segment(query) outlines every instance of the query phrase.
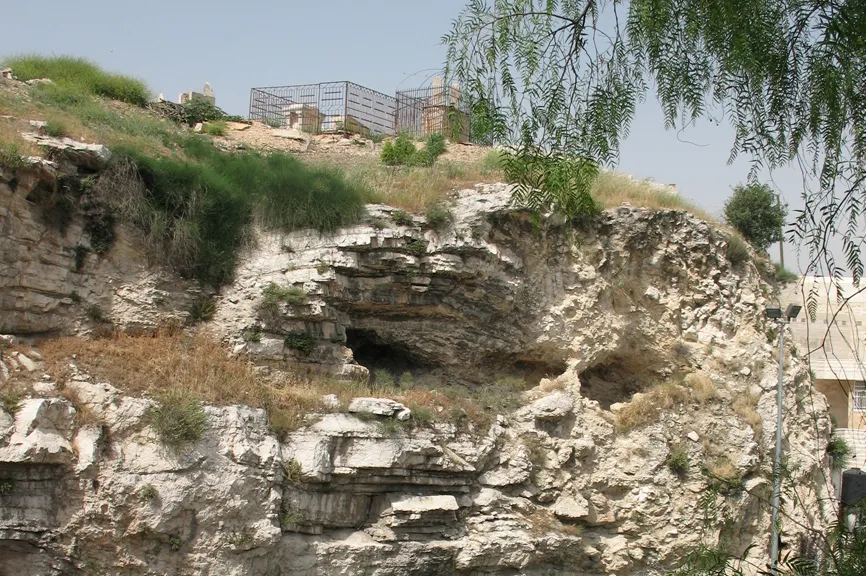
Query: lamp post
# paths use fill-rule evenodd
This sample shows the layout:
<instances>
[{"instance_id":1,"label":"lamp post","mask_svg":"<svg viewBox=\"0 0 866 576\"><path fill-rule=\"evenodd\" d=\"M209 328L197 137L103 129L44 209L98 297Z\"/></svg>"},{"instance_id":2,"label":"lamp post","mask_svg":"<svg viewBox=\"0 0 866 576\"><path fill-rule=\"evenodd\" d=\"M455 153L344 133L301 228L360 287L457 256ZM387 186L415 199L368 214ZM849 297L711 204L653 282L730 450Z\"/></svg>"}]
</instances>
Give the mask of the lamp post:
<instances>
[{"instance_id":1,"label":"lamp post","mask_svg":"<svg viewBox=\"0 0 866 576\"><path fill-rule=\"evenodd\" d=\"M789 304L784 312L779 308L765 308L765 314L767 318L776 320L779 331L779 357L777 393L777 417L774 466L774 482L772 498L772 511L770 548L771 574L778 574L777 570L779 547L778 524L780 501L781 478L782 434L783 412L783 383L784 361L784 329L787 322L797 317L802 307L795 304Z\"/></svg>"}]
</instances>

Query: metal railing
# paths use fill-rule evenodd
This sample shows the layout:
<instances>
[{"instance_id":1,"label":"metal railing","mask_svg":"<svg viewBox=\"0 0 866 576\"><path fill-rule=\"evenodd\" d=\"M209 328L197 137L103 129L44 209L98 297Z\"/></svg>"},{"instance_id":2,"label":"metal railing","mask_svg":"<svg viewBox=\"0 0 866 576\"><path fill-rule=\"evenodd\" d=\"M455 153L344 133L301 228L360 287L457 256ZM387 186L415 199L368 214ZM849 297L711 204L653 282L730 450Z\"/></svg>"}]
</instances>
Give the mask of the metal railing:
<instances>
[{"instance_id":1,"label":"metal railing","mask_svg":"<svg viewBox=\"0 0 866 576\"><path fill-rule=\"evenodd\" d=\"M396 98L347 81L314 84L255 88L251 89L249 119L259 121L274 127L289 128L309 133L345 132L367 135L395 135Z\"/></svg>"}]
</instances>

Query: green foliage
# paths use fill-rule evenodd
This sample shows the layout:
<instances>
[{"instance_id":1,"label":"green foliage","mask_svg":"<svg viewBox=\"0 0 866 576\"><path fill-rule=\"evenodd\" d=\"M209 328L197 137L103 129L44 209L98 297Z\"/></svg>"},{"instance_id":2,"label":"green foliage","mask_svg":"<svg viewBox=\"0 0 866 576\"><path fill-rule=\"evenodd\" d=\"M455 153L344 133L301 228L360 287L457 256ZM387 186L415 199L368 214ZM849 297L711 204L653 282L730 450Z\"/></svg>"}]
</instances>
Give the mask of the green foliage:
<instances>
[{"instance_id":1,"label":"green foliage","mask_svg":"<svg viewBox=\"0 0 866 576\"><path fill-rule=\"evenodd\" d=\"M205 322L212 320L216 311L216 303L214 299L210 297L201 297L194 302L190 310L190 317L192 321L196 323Z\"/></svg>"},{"instance_id":2,"label":"green foliage","mask_svg":"<svg viewBox=\"0 0 866 576\"><path fill-rule=\"evenodd\" d=\"M401 421L395 418L386 418L376 422L376 431L383 436L394 436L403 430L408 425L408 421Z\"/></svg>"},{"instance_id":3,"label":"green foliage","mask_svg":"<svg viewBox=\"0 0 866 576\"><path fill-rule=\"evenodd\" d=\"M472 0L445 37L448 81L461 84L464 98L479 105L496 140L524 149L535 149L610 165L617 160L620 140L628 135L638 105L653 89L668 128L680 129L700 118L728 120L734 134L729 162L744 154L752 159L752 174L794 164L818 184L805 194L805 207L795 223L793 234L806 242L810 256L822 261L821 275L833 276L853 275L856 284L862 272L859 225L866 182L866 107L866 46L862 34L866 21L863 4L852 0L756 1L745 4L727 2L634 0L626 3L612 1L528 2L521 0ZM841 236L845 261L837 260L825 250L831 236Z\"/></svg>"},{"instance_id":4,"label":"green foliage","mask_svg":"<svg viewBox=\"0 0 866 576\"><path fill-rule=\"evenodd\" d=\"M445 137L439 133L435 133L428 136L422 149L417 149L414 143L408 135L402 134L392 141L386 141L383 145L381 156L382 162L389 166L432 166L441 154L446 151Z\"/></svg>"},{"instance_id":5,"label":"green foliage","mask_svg":"<svg viewBox=\"0 0 866 576\"><path fill-rule=\"evenodd\" d=\"M272 302L281 302L290 305L304 305L307 301L307 296L303 289L293 286L281 286L273 282L269 282L265 287L262 292L265 301Z\"/></svg>"},{"instance_id":6,"label":"green foliage","mask_svg":"<svg viewBox=\"0 0 866 576\"><path fill-rule=\"evenodd\" d=\"M14 491L15 486L13 480L9 479L0 479L0 496L10 494Z\"/></svg>"},{"instance_id":7,"label":"green foliage","mask_svg":"<svg viewBox=\"0 0 866 576\"><path fill-rule=\"evenodd\" d=\"M731 198L725 204L724 213L727 223L739 231L745 239L761 252L765 252L771 243L782 240L782 230L787 212L787 206L779 204L776 196L768 185L763 184L736 185Z\"/></svg>"},{"instance_id":8,"label":"green foliage","mask_svg":"<svg viewBox=\"0 0 866 576\"><path fill-rule=\"evenodd\" d=\"M382 162L386 165L391 166L406 166L411 165L416 152L416 147L408 135L402 134L392 141L386 141L383 145L381 155Z\"/></svg>"},{"instance_id":9,"label":"green foliage","mask_svg":"<svg viewBox=\"0 0 866 576\"><path fill-rule=\"evenodd\" d=\"M106 177L105 185L96 184L102 196L113 203L119 214L143 231L150 251L182 275L215 284L221 284L231 279L239 248L248 236L254 214L265 227L285 231L306 228L330 231L358 221L364 214L364 202L360 189L347 184L340 174L331 169L307 166L287 155L276 153L265 155L249 152L230 154L223 153L204 138L192 136L179 141L186 157L155 157L135 148L118 149L119 159L113 178Z\"/></svg>"},{"instance_id":10,"label":"green foliage","mask_svg":"<svg viewBox=\"0 0 866 576\"><path fill-rule=\"evenodd\" d=\"M682 445L676 445L671 447L666 460L666 463L671 472L681 477L685 476L688 472L690 464L688 453Z\"/></svg>"},{"instance_id":11,"label":"green foliage","mask_svg":"<svg viewBox=\"0 0 866 576\"><path fill-rule=\"evenodd\" d=\"M8 384L0 391L0 405L5 411L14 416L18 411L25 396L25 394L20 390Z\"/></svg>"},{"instance_id":12,"label":"green foliage","mask_svg":"<svg viewBox=\"0 0 866 576\"><path fill-rule=\"evenodd\" d=\"M12 169L25 168L29 163L19 144L14 141L4 141L0 142L0 166Z\"/></svg>"},{"instance_id":13,"label":"green foliage","mask_svg":"<svg viewBox=\"0 0 866 576\"><path fill-rule=\"evenodd\" d=\"M300 462L294 459L292 459L284 464L284 475L283 482L290 485L296 485L300 483L303 471Z\"/></svg>"},{"instance_id":14,"label":"green foliage","mask_svg":"<svg viewBox=\"0 0 866 576\"><path fill-rule=\"evenodd\" d=\"M163 393L157 397L158 404L150 409L149 414L150 423L157 434L159 441L165 446L174 451L180 451L201 439L207 426L207 416L199 399L189 395L183 391L170 390Z\"/></svg>"},{"instance_id":15,"label":"green foliage","mask_svg":"<svg viewBox=\"0 0 866 576\"><path fill-rule=\"evenodd\" d=\"M747 261L750 259L749 249L744 241L740 237L735 234L731 234L726 245L726 257L734 266Z\"/></svg>"},{"instance_id":16,"label":"green foliage","mask_svg":"<svg viewBox=\"0 0 866 576\"><path fill-rule=\"evenodd\" d=\"M395 224L402 226L409 226L413 225L413 220L411 216L405 212L400 210L395 210L391 213L391 217Z\"/></svg>"},{"instance_id":17,"label":"green foliage","mask_svg":"<svg viewBox=\"0 0 866 576\"><path fill-rule=\"evenodd\" d=\"M834 467L844 469L848 468L853 451L845 439L834 435L829 440L826 450L827 455L831 458Z\"/></svg>"},{"instance_id":18,"label":"green foliage","mask_svg":"<svg viewBox=\"0 0 866 576\"><path fill-rule=\"evenodd\" d=\"M427 242L422 239L412 239L406 243L405 247L408 252L418 257L420 257L426 254L427 248Z\"/></svg>"},{"instance_id":19,"label":"green foliage","mask_svg":"<svg viewBox=\"0 0 866 576\"><path fill-rule=\"evenodd\" d=\"M453 215L447 206L441 203L438 203L431 206L426 212L426 223L428 227L436 230L440 230L446 228L452 224L454 220L454 216Z\"/></svg>"},{"instance_id":20,"label":"green foliage","mask_svg":"<svg viewBox=\"0 0 866 576\"><path fill-rule=\"evenodd\" d=\"M172 535L168 537L168 541L171 551L179 551L183 545L183 541L177 536Z\"/></svg>"},{"instance_id":21,"label":"green foliage","mask_svg":"<svg viewBox=\"0 0 866 576\"><path fill-rule=\"evenodd\" d=\"M590 193L592 183L598 175L598 166L593 162L584 158L572 158L553 155L536 150L525 150L519 153L503 155L502 162L507 179L514 184L513 201L516 207L538 213L553 210L559 213L572 223L580 223L594 217L601 209Z\"/></svg>"},{"instance_id":22,"label":"green foliage","mask_svg":"<svg viewBox=\"0 0 866 576\"><path fill-rule=\"evenodd\" d=\"M64 121L56 119L50 119L42 129L48 136L59 138L64 137L69 135L69 129L67 125Z\"/></svg>"},{"instance_id":23,"label":"green foliage","mask_svg":"<svg viewBox=\"0 0 866 576\"><path fill-rule=\"evenodd\" d=\"M225 131L226 126L224 121L228 118L225 112L213 104L206 100L198 99L193 99L183 104L183 110L186 122L189 126L193 126L199 123L206 123L212 122L216 124L220 124ZM207 123L202 128L207 132Z\"/></svg>"},{"instance_id":24,"label":"green foliage","mask_svg":"<svg viewBox=\"0 0 866 576\"><path fill-rule=\"evenodd\" d=\"M286 347L296 350L305 356L311 354L316 347L316 340L310 335L306 333L294 333L286 336L284 342Z\"/></svg>"},{"instance_id":25,"label":"green foliage","mask_svg":"<svg viewBox=\"0 0 866 576\"><path fill-rule=\"evenodd\" d=\"M245 341L255 343L259 343L261 340L261 327L257 325L252 325L243 331L242 337Z\"/></svg>"},{"instance_id":26,"label":"green foliage","mask_svg":"<svg viewBox=\"0 0 866 576\"><path fill-rule=\"evenodd\" d=\"M228 129L227 125L225 121L209 121L203 125L202 130L205 134L212 136L222 136L226 133Z\"/></svg>"},{"instance_id":27,"label":"green foliage","mask_svg":"<svg viewBox=\"0 0 866 576\"><path fill-rule=\"evenodd\" d=\"M143 81L126 76L108 73L95 64L84 59L67 56L43 56L32 54L14 56L4 60L3 65L12 68L15 75L21 80L50 78L69 100L77 95L91 94L117 100L142 107L146 105L151 97L150 90Z\"/></svg>"},{"instance_id":28,"label":"green foliage","mask_svg":"<svg viewBox=\"0 0 866 576\"><path fill-rule=\"evenodd\" d=\"M797 281L800 277L795 273L791 272L786 269L780 264L776 262L775 267L775 277L777 281L781 284L786 284Z\"/></svg>"},{"instance_id":29,"label":"green foliage","mask_svg":"<svg viewBox=\"0 0 866 576\"><path fill-rule=\"evenodd\" d=\"M154 500L158 498L159 495L156 487L152 484L149 483L142 486L139 496L142 502L149 502Z\"/></svg>"}]
</instances>

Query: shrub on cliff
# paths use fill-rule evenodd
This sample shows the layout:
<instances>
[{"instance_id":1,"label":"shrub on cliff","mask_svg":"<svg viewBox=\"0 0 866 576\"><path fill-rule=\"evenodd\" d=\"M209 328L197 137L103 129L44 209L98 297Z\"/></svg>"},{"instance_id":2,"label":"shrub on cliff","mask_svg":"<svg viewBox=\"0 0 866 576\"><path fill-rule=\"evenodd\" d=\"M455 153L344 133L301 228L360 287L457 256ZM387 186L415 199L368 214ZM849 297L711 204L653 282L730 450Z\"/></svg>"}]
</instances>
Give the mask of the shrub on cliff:
<instances>
[{"instance_id":1,"label":"shrub on cliff","mask_svg":"<svg viewBox=\"0 0 866 576\"><path fill-rule=\"evenodd\" d=\"M5 59L2 65L10 67L17 78L24 81L45 78L51 79L57 87L73 92L91 94L125 102L142 107L146 105L151 98L151 93L147 85L141 80L123 75L108 73L95 64L84 59L70 56L44 56L33 54L13 56Z\"/></svg>"},{"instance_id":2,"label":"shrub on cliff","mask_svg":"<svg viewBox=\"0 0 866 576\"><path fill-rule=\"evenodd\" d=\"M169 265L180 274L214 284L221 284L231 279L238 251L248 237L254 218L267 228L285 231L307 228L328 232L359 221L364 212L364 193L359 187L349 185L339 173L326 168L308 166L287 155L275 153L266 156L251 152L225 154L201 136L176 138L184 156L156 156L138 148L118 148L116 165L96 183L100 196L114 205L127 221L135 225L144 233L146 244L151 254Z\"/></svg>"},{"instance_id":3,"label":"shrub on cliff","mask_svg":"<svg viewBox=\"0 0 866 576\"><path fill-rule=\"evenodd\" d=\"M158 405L150 409L150 423L156 432L161 443L172 450L178 451L189 445L194 443L201 439L207 426L207 416L200 400L184 392L169 390L162 393L158 398Z\"/></svg>"}]
</instances>

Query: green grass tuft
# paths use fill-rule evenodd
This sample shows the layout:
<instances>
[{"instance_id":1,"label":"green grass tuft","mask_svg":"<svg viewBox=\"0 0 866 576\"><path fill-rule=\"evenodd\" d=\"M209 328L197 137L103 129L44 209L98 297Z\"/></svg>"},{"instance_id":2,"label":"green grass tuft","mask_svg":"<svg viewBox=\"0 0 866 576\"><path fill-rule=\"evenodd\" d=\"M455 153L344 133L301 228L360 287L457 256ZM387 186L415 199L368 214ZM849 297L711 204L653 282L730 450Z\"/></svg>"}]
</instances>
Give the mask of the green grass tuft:
<instances>
[{"instance_id":1,"label":"green grass tuft","mask_svg":"<svg viewBox=\"0 0 866 576\"><path fill-rule=\"evenodd\" d=\"M225 121L218 120L216 121L210 121L204 124L203 125L202 129L205 134L212 136L217 136L217 137L225 135L228 129Z\"/></svg>"},{"instance_id":2,"label":"green grass tuft","mask_svg":"<svg viewBox=\"0 0 866 576\"><path fill-rule=\"evenodd\" d=\"M47 121L46 125L43 127L43 131L49 136L57 138L65 137L69 135L69 129L67 125L64 121L52 119L52 120Z\"/></svg>"},{"instance_id":3,"label":"green grass tuft","mask_svg":"<svg viewBox=\"0 0 866 576\"><path fill-rule=\"evenodd\" d=\"M207 416L201 403L197 398L190 396L183 392L171 390L161 394L157 399L160 404L150 409L150 423L156 432L161 443L172 450L179 451L201 439L207 426Z\"/></svg>"},{"instance_id":4,"label":"green grass tuft","mask_svg":"<svg viewBox=\"0 0 866 576\"><path fill-rule=\"evenodd\" d=\"M750 259L750 255L747 244L736 234L731 234L728 240L726 251L726 257L734 266L747 261Z\"/></svg>"},{"instance_id":5,"label":"green grass tuft","mask_svg":"<svg viewBox=\"0 0 866 576\"><path fill-rule=\"evenodd\" d=\"M148 87L143 81L127 76L109 73L103 70L97 65L87 60L70 56L43 56L35 54L25 54L6 58L3 62L3 66L11 67L16 77L23 81L49 77L68 98L75 95L90 94L117 100L142 107L146 105L152 97Z\"/></svg>"}]
</instances>

